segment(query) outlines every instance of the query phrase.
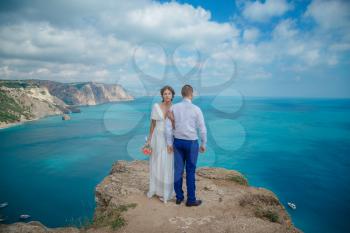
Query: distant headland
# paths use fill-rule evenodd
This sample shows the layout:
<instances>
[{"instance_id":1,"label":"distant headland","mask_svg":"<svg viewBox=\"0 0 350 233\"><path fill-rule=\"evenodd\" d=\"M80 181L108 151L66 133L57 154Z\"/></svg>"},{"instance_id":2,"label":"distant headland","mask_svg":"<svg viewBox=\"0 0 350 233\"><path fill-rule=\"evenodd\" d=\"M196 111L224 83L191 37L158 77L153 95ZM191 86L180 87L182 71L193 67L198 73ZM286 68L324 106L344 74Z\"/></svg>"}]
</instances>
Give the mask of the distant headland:
<instances>
[{"instance_id":1,"label":"distant headland","mask_svg":"<svg viewBox=\"0 0 350 233\"><path fill-rule=\"evenodd\" d=\"M18 124L27 121L36 120L46 116L55 115L66 114L74 112L81 112L77 106L94 105L117 101L125 101L132 100L135 98L125 90L121 85L115 84L109 84L89 82L64 83L46 80L29 79L31 80L0 80L0 128L4 128Z\"/></svg>"}]
</instances>

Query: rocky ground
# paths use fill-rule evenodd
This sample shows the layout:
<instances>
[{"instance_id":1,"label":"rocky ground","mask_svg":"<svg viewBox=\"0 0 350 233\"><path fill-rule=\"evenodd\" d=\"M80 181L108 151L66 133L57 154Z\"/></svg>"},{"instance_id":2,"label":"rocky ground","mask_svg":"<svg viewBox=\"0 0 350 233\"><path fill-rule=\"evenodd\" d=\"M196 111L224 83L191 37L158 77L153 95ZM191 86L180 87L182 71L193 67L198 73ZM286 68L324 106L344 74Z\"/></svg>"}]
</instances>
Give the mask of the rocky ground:
<instances>
[{"instance_id":1,"label":"rocky ground","mask_svg":"<svg viewBox=\"0 0 350 233\"><path fill-rule=\"evenodd\" d=\"M177 206L173 200L165 204L156 197L149 199L146 195L148 188L148 161L119 161L113 164L110 174L96 187L96 206L94 219L83 228L47 228L39 222L4 224L0 225L0 233L39 232L54 232L58 233L79 232L93 233L126 232L135 233L140 232L144 233L149 232L199 232L203 233L222 232L248 233L301 232L294 227L288 214L284 207L273 193L268 190L249 186L247 181L239 172L218 168L198 168L196 178L197 198L203 200L203 204L197 207L186 207L183 203Z\"/></svg>"}]
</instances>

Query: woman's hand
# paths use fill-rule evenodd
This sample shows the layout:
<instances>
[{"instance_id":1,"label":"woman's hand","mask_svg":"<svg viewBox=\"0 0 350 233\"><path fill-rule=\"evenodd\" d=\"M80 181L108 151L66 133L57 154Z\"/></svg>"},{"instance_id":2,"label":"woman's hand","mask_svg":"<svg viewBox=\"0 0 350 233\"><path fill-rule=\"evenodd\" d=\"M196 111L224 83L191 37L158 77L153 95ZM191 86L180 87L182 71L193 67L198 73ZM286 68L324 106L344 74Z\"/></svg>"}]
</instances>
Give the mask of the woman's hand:
<instances>
[{"instance_id":1,"label":"woman's hand","mask_svg":"<svg viewBox=\"0 0 350 233\"><path fill-rule=\"evenodd\" d=\"M167 112L167 116L170 120L174 120L174 116L173 112L169 109Z\"/></svg>"},{"instance_id":2,"label":"woman's hand","mask_svg":"<svg viewBox=\"0 0 350 233\"><path fill-rule=\"evenodd\" d=\"M175 124L174 115L172 111L168 110L167 115L167 116L170 120L172 124L173 130L175 128Z\"/></svg>"}]
</instances>

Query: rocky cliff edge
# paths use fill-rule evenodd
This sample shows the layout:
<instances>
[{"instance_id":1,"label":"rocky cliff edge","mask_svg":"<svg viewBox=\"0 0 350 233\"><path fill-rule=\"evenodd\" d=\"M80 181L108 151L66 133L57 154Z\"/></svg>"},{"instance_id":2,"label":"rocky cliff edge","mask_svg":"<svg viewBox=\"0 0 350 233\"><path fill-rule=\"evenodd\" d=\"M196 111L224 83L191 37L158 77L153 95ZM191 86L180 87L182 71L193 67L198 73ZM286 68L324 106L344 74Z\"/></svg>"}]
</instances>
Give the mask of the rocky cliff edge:
<instances>
[{"instance_id":1,"label":"rocky cliff edge","mask_svg":"<svg viewBox=\"0 0 350 233\"><path fill-rule=\"evenodd\" d=\"M274 193L266 189L249 186L247 180L238 172L221 168L198 168L196 174L196 188L197 198L203 200L202 206L194 207L186 207L183 203L177 206L173 200L165 204L155 197L147 198L149 167L148 161L119 161L114 163L109 175L103 179L101 183L97 185L95 192L96 207L93 220L82 228L71 227L67 228L47 228L37 221L26 223L17 223L6 225L0 225L0 232L29 232L81 233L85 232L89 233L130 232L136 233L157 232L199 232L203 233L224 232L246 233L301 232L293 225L287 212ZM187 188L183 185L185 193Z\"/></svg>"}]
</instances>

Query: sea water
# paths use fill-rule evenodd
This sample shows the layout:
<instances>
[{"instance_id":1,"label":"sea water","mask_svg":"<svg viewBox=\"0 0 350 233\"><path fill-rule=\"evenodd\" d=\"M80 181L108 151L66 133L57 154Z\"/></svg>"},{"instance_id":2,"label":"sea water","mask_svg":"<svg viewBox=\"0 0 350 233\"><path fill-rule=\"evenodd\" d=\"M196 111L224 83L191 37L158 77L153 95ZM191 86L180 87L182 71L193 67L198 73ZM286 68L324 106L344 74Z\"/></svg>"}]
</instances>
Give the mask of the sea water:
<instances>
[{"instance_id":1,"label":"sea water","mask_svg":"<svg viewBox=\"0 0 350 233\"><path fill-rule=\"evenodd\" d=\"M350 99L270 98L247 97L243 99L225 96L218 98L207 96L194 98L194 103L202 108L208 130L208 151L199 155L198 166L208 166L223 167L237 170L247 177L250 185L269 189L275 193L287 210L296 226L305 232L313 233L346 232L350 229L350 224L347 218L350 214ZM149 129L151 107L154 102L161 102L159 97L140 97L133 101L111 103L94 106L81 107L82 113L71 115L71 120L63 121L60 116L54 116L12 127L0 130L0 203L8 202L8 206L0 210L0 215L9 223L19 221L19 214L31 214L30 220L37 220L50 227L73 225L79 226L92 219L95 206L94 195L94 188L109 172L113 163L118 160L148 159L140 151ZM286 205L290 201L296 204L297 210L292 210ZM182 100L175 98L174 103Z\"/></svg>"}]
</instances>

